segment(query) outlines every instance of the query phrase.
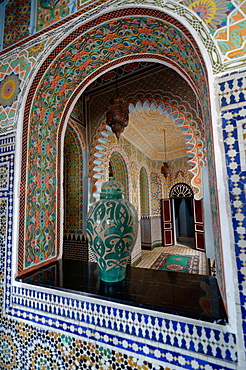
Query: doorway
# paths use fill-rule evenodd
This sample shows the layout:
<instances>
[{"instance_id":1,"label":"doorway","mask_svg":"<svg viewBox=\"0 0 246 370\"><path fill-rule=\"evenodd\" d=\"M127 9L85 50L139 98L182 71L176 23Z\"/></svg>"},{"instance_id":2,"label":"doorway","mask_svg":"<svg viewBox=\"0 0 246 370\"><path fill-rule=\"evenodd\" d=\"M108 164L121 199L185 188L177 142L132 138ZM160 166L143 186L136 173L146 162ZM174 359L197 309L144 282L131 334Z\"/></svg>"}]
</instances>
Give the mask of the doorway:
<instances>
[{"instance_id":1,"label":"doorway","mask_svg":"<svg viewBox=\"0 0 246 370\"><path fill-rule=\"evenodd\" d=\"M161 199L161 210L162 240L165 247L179 244L203 251L205 251L204 232L203 203L201 199L199 200L194 199L193 191L191 187L185 183L178 183L172 187L169 193L169 199Z\"/></svg>"},{"instance_id":2,"label":"doorway","mask_svg":"<svg viewBox=\"0 0 246 370\"><path fill-rule=\"evenodd\" d=\"M195 249L195 245L194 222L193 199L192 197L187 197L185 198L173 198L172 200L174 219L174 243L177 244L189 247L190 248Z\"/></svg>"}]
</instances>

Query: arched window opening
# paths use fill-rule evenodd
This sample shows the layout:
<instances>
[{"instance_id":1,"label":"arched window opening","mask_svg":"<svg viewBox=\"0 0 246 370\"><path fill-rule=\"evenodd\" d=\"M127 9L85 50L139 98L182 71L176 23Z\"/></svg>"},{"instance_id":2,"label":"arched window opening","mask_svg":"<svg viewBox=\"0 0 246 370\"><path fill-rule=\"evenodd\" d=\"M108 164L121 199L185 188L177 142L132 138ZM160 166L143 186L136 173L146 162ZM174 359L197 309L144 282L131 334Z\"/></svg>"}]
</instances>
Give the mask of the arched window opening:
<instances>
[{"instance_id":1,"label":"arched window opening","mask_svg":"<svg viewBox=\"0 0 246 370\"><path fill-rule=\"evenodd\" d=\"M141 211L141 217L145 216L149 216L149 182L147 172L145 168L143 166L140 171L140 193Z\"/></svg>"},{"instance_id":2,"label":"arched window opening","mask_svg":"<svg viewBox=\"0 0 246 370\"><path fill-rule=\"evenodd\" d=\"M29 265L24 267L34 269L51 261L57 261L60 255L61 217L61 139L68 110L76 96L85 86L91 77L94 83L96 75L100 73L100 79L90 89L96 93L87 104L87 108L89 126L87 132L88 146L106 110L106 104L110 96L109 79L104 79L102 74L103 68L110 71L118 63L121 69L126 71L130 66L131 78L127 84L132 83L132 90L126 86L126 94L133 119L138 126L126 128L109 159L114 177L121 182L128 200L132 189L131 175L128 176L125 158L119 152L127 153L129 163L136 162L136 172L140 163L145 163L150 170L150 186L151 192L150 211L153 222L155 216L159 221L151 224L151 233L156 236L161 233L160 222L161 213L160 200L163 196L163 186L165 181L160 173L163 160L163 144L160 139L164 124L171 131L179 126L180 130L175 130L177 137L182 132L184 145L182 149L174 147L176 141L174 135L170 141L168 161L172 169L180 167L180 163L185 164L181 167L187 174L190 170L192 180L196 177L196 183L200 185L200 175L197 165L204 139L201 135L203 126L210 127L208 92L206 67L193 38L185 37L185 45L183 45L183 38L184 27L175 21L175 32L170 32L169 39L179 36L179 49L196 56L196 69L191 62L195 58L180 58L176 50L172 50L171 55L164 41L163 46L167 53L160 56L160 44L163 40L159 30L162 22L169 28L171 17L167 22L158 17L150 18L149 9L144 18L128 17L125 23L126 13L110 22L115 25L115 33L119 29L131 28L134 45L138 48L140 38L137 36L144 25L151 33L156 27L156 42L146 43L147 50L151 43L151 48L143 53L141 48L133 51L138 55L131 54L131 58L136 59L136 63L129 63L129 43L125 43L124 34L119 32L121 52L120 62L111 52L105 55L100 43L96 43L101 34L108 34L108 23L105 17L102 24L93 26L92 30L84 31L83 36L79 36L79 29L69 35L69 50L61 46L59 56L50 55L50 65L46 68L42 79L37 78L41 86L45 86L53 72L63 67L61 75L68 73L64 94L56 94L56 90L49 90L45 104L53 104L57 97L57 108L54 114L39 106L42 102L41 89L32 99L28 99L25 117L30 117L30 125L26 124L27 129L24 133L23 143L31 143L29 147L23 146L25 153L23 162L21 199L29 199L20 221L20 246L19 271L23 274L23 261L28 260ZM46 232L49 244L43 246L42 237L34 234L31 217L33 210L31 196L37 184L44 193L43 176L47 167L45 161L49 161L51 179L49 189L52 198L50 209L54 216L44 231L42 221L38 220L41 233ZM35 139L37 127L42 134L42 153L40 154L43 172L40 180L33 181L33 169L29 164L34 162L35 151L30 149ZM107 145L103 137L96 143L105 162L98 164L98 173L90 173L89 176L101 179L105 173L103 166L107 163ZM91 45L96 45L103 58L93 58L87 42L88 39L92 40ZM32 110L31 103L43 113L45 111L48 116L41 120L36 109ZM41 249L35 248L31 243L34 236L35 242ZM197 117L192 115L195 101ZM48 138L52 145L49 158L46 153L50 149ZM75 79L71 78L72 71L78 74ZM105 83L105 94L101 91L97 93ZM184 100L184 91L188 91L187 100ZM99 294L97 284L92 288ZM174 183L171 171L170 184ZM139 69L135 74L135 69L139 62ZM88 158L92 163L96 158ZM159 57L160 65L155 62ZM52 125L48 124L52 117ZM49 129L49 137L45 135ZM126 74L121 78L126 80ZM136 78L142 72L141 78ZM86 284L86 290L91 287ZM192 168L187 169L190 163ZM155 61L151 64L150 59ZM196 122L193 118L198 118Z\"/></svg>"}]
</instances>

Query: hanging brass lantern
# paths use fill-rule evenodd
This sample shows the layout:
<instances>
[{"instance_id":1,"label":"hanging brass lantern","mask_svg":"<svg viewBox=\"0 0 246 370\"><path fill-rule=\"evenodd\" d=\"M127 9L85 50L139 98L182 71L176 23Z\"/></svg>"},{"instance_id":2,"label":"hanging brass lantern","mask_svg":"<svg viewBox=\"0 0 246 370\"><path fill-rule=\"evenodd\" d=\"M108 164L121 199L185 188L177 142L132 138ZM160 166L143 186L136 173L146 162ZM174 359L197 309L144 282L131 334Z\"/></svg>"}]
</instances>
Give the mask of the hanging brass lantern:
<instances>
[{"instance_id":1,"label":"hanging brass lantern","mask_svg":"<svg viewBox=\"0 0 246 370\"><path fill-rule=\"evenodd\" d=\"M168 162L163 162L163 166L161 168L161 172L165 178L167 178L171 172L171 170L169 166Z\"/></svg>"},{"instance_id":2,"label":"hanging brass lantern","mask_svg":"<svg viewBox=\"0 0 246 370\"><path fill-rule=\"evenodd\" d=\"M161 172L166 179L171 173L171 169L167 161L166 160L166 142L165 129L163 130L164 132L164 154L165 162L163 162L163 166L161 168Z\"/></svg>"},{"instance_id":3,"label":"hanging brass lantern","mask_svg":"<svg viewBox=\"0 0 246 370\"><path fill-rule=\"evenodd\" d=\"M118 140L121 134L124 130L126 126L127 127L129 119L129 112L128 108L125 103L124 100L117 95L117 96L111 99L110 101L110 105L106 113L106 121L107 125L111 127L112 130L115 134Z\"/></svg>"},{"instance_id":4,"label":"hanging brass lantern","mask_svg":"<svg viewBox=\"0 0 246 370\"><path fill-rule=\"evenodd\" d=\"M116 95L110 100L110 104L106 113L106 122L108 126L110 126L116 136L118 140L121 134L124 130L126 126L127 127L129 119L129 111L128 107L123 99L119 96L118 89L118 77L116 72Z\"/></svg>"}]
</instances>

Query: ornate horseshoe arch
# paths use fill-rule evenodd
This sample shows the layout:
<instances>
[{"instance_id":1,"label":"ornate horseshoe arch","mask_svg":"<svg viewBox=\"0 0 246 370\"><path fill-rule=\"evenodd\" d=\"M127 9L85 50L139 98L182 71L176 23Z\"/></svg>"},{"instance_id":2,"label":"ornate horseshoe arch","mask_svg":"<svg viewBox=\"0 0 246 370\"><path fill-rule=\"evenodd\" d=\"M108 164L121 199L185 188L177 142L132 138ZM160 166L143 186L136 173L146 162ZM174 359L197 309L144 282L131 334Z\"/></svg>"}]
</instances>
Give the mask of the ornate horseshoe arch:
<instances>
[{"instance_id":1,"label":"ornate horseshoe arch","mask_svg":"<svg viewBox=\"0 0 246 370\"><path fill-rule=\"evenodd\" d=\"M135 94L129 95L126 100L129 106L130 113L134 114L136 110L139 111L147 111L150 109L154 110L171 118L180 129L180 134L184 136L186 142L187 152L189 158L188 162L191 168L188 170L193 176L191 182L192 186L196 189L195 197L199 200L202 196L201 167L206 164L206 152L204 140L204 130L202 122L194 110L190 107L188 103L183 101L179 97L175 97L173 94L163 95L160 91L152 94L143 92L138 92ZM105 157L100 150L96 151L96 146L94 150L91 154L95 160L95 165L92 169L96 180L102 177L101 168L97 166L99 159L101 167L105 161ZM105 122L103 121L94 139L99 142L100 140L107 141L107 127ZM98 181L98 185L100 188L100 181ZM96 182L94 179L92 183Z\"/></svg>"},{"instance_id":2,"label":"ornate horseshoe arch","mask_svg":"<svg viewBox=\"0 0 246 370\"><path fill-rule=\"evenodd\" d=\"M61 233L60 217L61 195L61 139L70 107L89 82L101 74L117 65L135 60L158 60L173 67L186 77L198 96L208 97L207 71L202 56L195 40L186 28L174 18L158 10L141 8L117 9L82 25L68 35L51 53L44 62L35 77L29 91L25 105L22 144L22 165L20 195L20 212L18 268L19 274L36 268L57 259L60 253ZM209 102L204 98L203 110L208 118L206 125L210 128L209 113ZM47 189L51 200L47 202Z\"/></svg>"},{"instance_id":3,"label":"ornate horseshoe arch","mask_svg":"<svg viewBox=\"0 0 246 370\"><path fill-rule=\"evenodd\" d=\"M160 93L154 94L151 98L142 93L138 93L134 96L128 96L127 102L129 103L129 108L132 115L137 110L139 111L153 109L158 110L160 114L164 114L172 119L180 129L180 134L184 136L187 148L187 153L190 158L188 162L192 167L189 171L193 176L191 183L193 187L197 189L196 198L198 199L202 197L201 168L206 163L205 152L205 148L202 123L192 108L191 110L187 102L185 105L189 107L187 109L180 100L180 98L175 97L170 94L162 96Z\"/></svg>"}]
</instances>

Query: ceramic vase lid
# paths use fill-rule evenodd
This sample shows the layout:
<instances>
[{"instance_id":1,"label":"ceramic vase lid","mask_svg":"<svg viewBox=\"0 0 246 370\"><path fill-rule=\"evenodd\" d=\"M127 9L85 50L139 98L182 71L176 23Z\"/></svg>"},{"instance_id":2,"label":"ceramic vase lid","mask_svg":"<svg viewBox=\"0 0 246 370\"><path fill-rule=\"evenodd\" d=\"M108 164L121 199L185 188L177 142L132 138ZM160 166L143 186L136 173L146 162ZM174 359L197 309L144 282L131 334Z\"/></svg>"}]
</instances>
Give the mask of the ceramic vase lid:
<instances>
[{"instance_id":1,"label":"ceramic vase lid","mask_svg":"<svg viewBox=\"0 0 246 370\"><path fill-rule=\"evenodd\" d=\"M100 198L101 199L123 199L124 197L124 193L122 189L122 186L120 182L113 179L114 180L110 180L104 183L103 184L101 189Z\"/></svg>"}]
</instances>

